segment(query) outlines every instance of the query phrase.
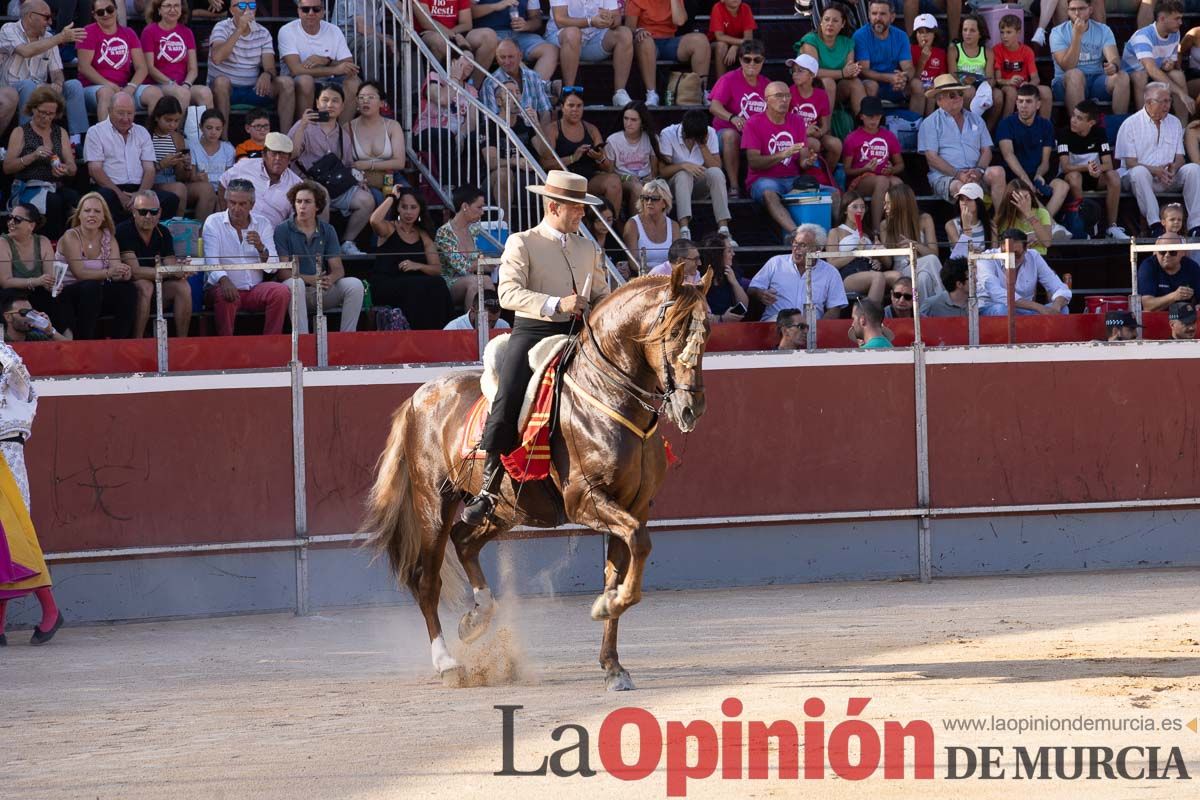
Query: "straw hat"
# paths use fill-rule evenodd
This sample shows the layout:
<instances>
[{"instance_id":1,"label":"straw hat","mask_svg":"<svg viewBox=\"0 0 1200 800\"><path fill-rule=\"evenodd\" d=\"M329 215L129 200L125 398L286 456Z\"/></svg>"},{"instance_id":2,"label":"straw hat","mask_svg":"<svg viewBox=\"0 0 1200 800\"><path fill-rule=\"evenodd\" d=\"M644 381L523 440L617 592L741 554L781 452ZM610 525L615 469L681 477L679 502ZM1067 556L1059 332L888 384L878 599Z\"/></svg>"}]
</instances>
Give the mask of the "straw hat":
<instances>
[{"instance_id":1,"label":"straw hat","mask_svg":"<svg viewBox=\"0 0 1200 800\"><path fill-rule=\"evenodd\" d=\"M526 187L530 192L555 199L570 202L596 206L602 205L603 201L599 198L587 193L587 179L574 173L561 170L550 170L544 184Z\"/></svg>"},{"instance_id":2,"label":"straw hat","mask_svg":"<svg viewBox=\"0 0 1200 800\"><path fill-rule=\"evenodd\" d=\"M956 76L951 74L943 74L938 76L934 79L932 87L926 91L926 96L935 96L942 91L953 90L965 90L969 88L967 85L961 84Z\"/></svg>"}]
</instances>

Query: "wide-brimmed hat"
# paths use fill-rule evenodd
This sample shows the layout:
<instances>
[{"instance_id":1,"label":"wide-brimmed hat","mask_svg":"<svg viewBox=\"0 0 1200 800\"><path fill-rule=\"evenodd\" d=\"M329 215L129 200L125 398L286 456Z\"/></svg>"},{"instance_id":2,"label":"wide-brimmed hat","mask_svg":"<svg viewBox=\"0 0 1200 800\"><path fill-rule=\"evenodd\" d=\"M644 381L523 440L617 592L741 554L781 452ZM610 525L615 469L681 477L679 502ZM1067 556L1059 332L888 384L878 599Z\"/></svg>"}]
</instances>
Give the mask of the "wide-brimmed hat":
<instances>
[{"instance_id":1,"label":"wide-brimmed hat","mask_svg":"<svg viewBox=\"0 0 1200 800\"><path fill-rule=\"evenodd\" d=\"M935 96L942 91L953 90L965 90L969 88L958 80L957 76L952 74L943 74L936 77L930 89L926 90L926 96Z\"/></svg>"},{"instance_id":2,"label":"wide-brimmed hat","mask_svg":"<svg viewBox=\"0 0 1200 800\"><path fill-rule=\"evenodd\" d=\"M548 172L544 184L526 187L530 192L555 199L576 203L597 206L602 205L603 201L599 197L586 193L588 180L584 177L571 172L560 170L552 170Z\"/></svg>"}]
</instances>

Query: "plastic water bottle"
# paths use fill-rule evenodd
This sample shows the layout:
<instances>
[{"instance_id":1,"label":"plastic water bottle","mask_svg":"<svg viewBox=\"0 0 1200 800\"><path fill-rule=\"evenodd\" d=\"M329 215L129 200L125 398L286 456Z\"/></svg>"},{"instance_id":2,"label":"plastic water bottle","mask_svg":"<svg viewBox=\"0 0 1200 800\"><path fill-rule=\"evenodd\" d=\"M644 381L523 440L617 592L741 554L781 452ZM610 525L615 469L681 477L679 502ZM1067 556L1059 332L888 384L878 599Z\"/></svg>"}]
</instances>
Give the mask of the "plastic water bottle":
<instances>
[{"instance_id":1,"label":"plastic water bottle","mask_svg":"<svg viewBox=\"0 0 1200 800\"><path fill-rule=\"evenodd\" d=\"M518 0L518 3L514 5L509 7L509 14L511 20L515 20L521 17L520 11L518 7L520 1Z\"/></svg>"},{"instance_id":2,"label":"plastic water bottle","mask_svg":"<svg viewBox=\"0 0 1200 800\"><path fill-rule=\"evenodd\" d=\"M675 93L672 88L668 88L665 95L665 105L669 107L675 105Z\"/></svg>"}]
</instances>

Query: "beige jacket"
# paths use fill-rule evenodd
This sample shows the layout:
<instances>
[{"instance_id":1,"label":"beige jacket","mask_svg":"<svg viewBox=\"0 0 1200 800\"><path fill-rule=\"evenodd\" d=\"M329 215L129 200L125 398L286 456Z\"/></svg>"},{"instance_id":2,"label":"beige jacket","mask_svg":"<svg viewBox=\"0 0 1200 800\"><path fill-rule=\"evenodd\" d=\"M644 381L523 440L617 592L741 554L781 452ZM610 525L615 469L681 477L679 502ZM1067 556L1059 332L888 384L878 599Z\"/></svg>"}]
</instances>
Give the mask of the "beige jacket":
<instances>
[{"instance_id":1,"label":"beige jacket","mask_svg":"<svg viewBox=\"0 0 1200 800\"><path fill-rule=\"evenodd\" d=\"M562 236L544 221L535 227L508 237L501 259L498 290L500 303L503 308L515 311L517 316L545 321L566 322L571 315L563 313L546 316L541 313L549 298L561 298L582 292L591 273L590 304L609 294L602 252L589 240L580 235L570 234Z\"/></svg>"}]
</instances>

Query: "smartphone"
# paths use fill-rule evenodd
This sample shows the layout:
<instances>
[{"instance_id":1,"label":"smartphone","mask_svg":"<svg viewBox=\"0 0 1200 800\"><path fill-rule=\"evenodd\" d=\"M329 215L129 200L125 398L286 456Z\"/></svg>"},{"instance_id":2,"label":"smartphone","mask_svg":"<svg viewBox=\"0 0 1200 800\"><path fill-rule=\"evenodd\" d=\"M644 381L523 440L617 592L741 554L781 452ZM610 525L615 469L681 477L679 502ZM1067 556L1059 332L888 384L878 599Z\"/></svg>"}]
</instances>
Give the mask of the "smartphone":
<instances>
[{"instance_id":1,"label":"smartphone","mask_svg":"<svg viewBox=\"0 0 1200 800\"><path fill-rule=\"evenodd\" d=\"M329 121L330 117L330 113L327 111L317 111L317 121L322 122Z\"/></svg>"},{"instance_id":2,"label":"smartphone","mask_svg":"<svg viewBox=\"0 0 1200 800\"><path fill-rule=\"evenodd\" d=\"M189 155L190 153L190 149L186 148L182 148L177 152L181 155Z\"/></svg>"},{"instance_id":3,"label":"smartphone","mask_svg":"<svg viewBox=\"0 0 1200 800\"><path fill-rule=\"evenodd\" d=\"M739 302L729 308L728 311L739 316L743 316L747 313L747 309L745 305Z\"/></svg>"}]
</instances>

